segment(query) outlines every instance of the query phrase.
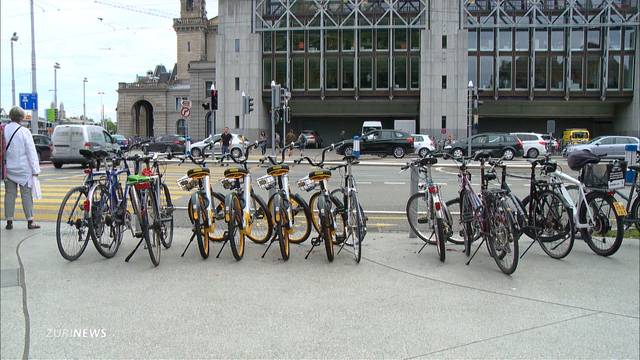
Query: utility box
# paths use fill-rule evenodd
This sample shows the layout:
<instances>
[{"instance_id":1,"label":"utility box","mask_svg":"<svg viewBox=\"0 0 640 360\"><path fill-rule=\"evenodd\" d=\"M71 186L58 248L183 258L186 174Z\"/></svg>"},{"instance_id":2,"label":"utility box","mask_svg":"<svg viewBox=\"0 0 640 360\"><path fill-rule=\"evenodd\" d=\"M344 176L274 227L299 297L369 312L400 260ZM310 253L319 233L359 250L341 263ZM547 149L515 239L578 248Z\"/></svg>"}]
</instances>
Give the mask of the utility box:
<instances>
[{"instance_id":1,"label":"utility box","mask_svg":"<svg viewBox=\"0 0 640 360\"><path fill-rule=\"evenodd\" d=\"M394 120L394 129L397 130L401 130L406 132L410 134L415 134L416 125L416 121L414 120Z\"/></svg>"}]
</instances>

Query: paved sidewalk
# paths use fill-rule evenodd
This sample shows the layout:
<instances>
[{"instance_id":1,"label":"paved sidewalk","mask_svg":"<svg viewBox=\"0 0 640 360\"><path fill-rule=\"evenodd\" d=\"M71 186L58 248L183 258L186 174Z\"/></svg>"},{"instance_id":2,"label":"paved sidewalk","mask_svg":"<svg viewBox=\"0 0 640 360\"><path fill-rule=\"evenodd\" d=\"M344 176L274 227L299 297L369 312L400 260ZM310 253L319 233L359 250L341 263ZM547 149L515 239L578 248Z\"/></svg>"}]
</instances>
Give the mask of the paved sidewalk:
<instances>
[{"instance_id":1,"label":"paved sidewalk","mask_svg":"<svg viewBox=\"0 0 640 360\"><path fill-rule=\"evenodd\" d=\"M469 267L464 265L465 258L458 247L450 246L445 264L438 262L433 246L416 255L420 243L404 234L369 233L363 248L364 260L357 266L348 252L342 253L330 264L319 247L307 261L303 256L309 245L292 246L292 258L286 263L279 260L278 249L273 247L263 260L259 257L265 247L248 242L244 260L236 263L227 247L220 257L201 260L194 245L183 258L179 258L189 236L189 229L177 228L173 247L163 252L160 266L154 269L143 249L127 264L123 260L135 243L128 236L116 257L105 261L89 243L84 255L73 264L62 259L57 250L54 223L44 223L40 232L27 231L25 222L17 222L13 231L0 230L2 279L1 298L1 358L21 358L25 348L23 284L28 316L28 356L35 358L285 358L638 358L640 317L639 286L640 241L627 239L618 253L609 259L596 256L579 240L567 259L559 261L550 259L535 245L520 264L514 276L504 276L483 248ZM19 266L15 247L22 242L19 253L24 269L24 282L16 282Z\"/></svg>"}]
</instances>

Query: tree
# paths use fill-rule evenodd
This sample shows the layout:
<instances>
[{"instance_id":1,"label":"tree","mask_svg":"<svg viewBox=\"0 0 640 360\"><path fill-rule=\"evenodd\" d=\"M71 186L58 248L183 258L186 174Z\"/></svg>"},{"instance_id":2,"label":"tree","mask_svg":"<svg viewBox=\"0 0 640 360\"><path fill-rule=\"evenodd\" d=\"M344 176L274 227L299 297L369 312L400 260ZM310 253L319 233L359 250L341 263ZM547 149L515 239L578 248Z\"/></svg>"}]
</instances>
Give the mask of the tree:
<instances>
[{"instance_id":1,"label":"tree","mask_svg":"<svg viewBox=\"0 0 640 360\"><path fill-rule=\"evenodd\" d=\"M112 121L110 118L106 118L105 121L105 126L108 133L113 134L117 133L117 122Z\"/></svg>"}]
</instances>

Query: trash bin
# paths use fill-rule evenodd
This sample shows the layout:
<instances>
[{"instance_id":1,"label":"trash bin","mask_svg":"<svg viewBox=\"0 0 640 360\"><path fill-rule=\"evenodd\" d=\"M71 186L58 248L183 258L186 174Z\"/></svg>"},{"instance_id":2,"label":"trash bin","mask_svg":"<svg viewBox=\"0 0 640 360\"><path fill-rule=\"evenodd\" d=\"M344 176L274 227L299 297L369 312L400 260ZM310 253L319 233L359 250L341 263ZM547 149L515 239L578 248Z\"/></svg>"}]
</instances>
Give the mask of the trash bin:
<instances>
[{"instance_id":1,"label":"trash bin","mask_svg":"<svg viewBox=\"0 0 640 360\"><path fill-rule=\"evenodd\" d=\"M638 145L633 144L629 144L625 146L625 160L627 163L627 169L631 166L637 164L637 157ZM625 181L627 184L631 184L633 182L635 175L635 170L627 170L626 174Z\"/></svg>"}]
</instances>

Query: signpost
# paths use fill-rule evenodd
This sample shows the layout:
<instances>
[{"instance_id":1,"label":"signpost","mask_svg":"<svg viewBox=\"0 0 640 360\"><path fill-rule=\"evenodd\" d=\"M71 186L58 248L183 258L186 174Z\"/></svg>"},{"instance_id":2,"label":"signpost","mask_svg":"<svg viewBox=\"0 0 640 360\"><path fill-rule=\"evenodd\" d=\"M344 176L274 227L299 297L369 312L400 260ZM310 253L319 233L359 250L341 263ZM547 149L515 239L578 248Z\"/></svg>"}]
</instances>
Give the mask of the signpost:
<instances>
[{"instance_id":1,"label":"signpost","mask_svg":"<svg viewBox=\"0 0 640 360\"><path fill-rule=\"evenodd\" d=\"M53 109L49 108L51 109L46 109L46 117L48 122L54 122L56 121L58 112L57 109Z\"/></svg>"},{"instance_id":2,"label":"signpost","mask_svg":"<svg viewBox=\"0 0 640 360\"><path fill-rule=\"evenodd\" d=\"M37 110L37 102L38 98L37 93L21 93L19 94L20 102L20 106L25 110Z\"/></svg>"},{"instance_id":3,"label":"signpost","mask_svg":"<svg viewBox=\"0 0 640 360\"><path fill-rule=\"evenodd\" d=\"M191 107L191 101L189 100L182 100L181 104L182 106L180 112L181 116L185 118L185 134L186 141L185 152L187 155L190 154L190 144L191 146L190 138L188 135L188 126L189 120L191 113L190 109Z\"/></svg>"}]
</instances>

